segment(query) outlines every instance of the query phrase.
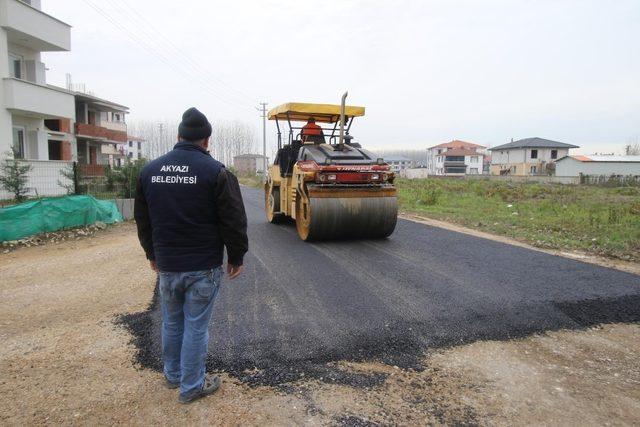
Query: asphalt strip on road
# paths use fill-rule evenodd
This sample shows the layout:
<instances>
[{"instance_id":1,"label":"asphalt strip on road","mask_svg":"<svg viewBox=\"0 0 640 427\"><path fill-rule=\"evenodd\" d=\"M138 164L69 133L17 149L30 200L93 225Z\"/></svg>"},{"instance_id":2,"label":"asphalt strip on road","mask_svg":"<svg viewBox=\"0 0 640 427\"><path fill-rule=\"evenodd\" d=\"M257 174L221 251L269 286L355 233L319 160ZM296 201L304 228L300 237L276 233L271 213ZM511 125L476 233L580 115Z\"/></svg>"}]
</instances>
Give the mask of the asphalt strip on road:
<instances>
[{"instance_id":1,"label":"asphalt strip on road","mask_svg":"<svg viewBox=\"0 0 640 427\"><path fill-rule=\"evenodd\" d=\"M321 381L368 388L385 381L385 374L346 370L337 361L376 361L406 369L422 369L421 361L428 350L466 344L479 340L509 340L560 329L578 330L600 324L640 322L640 276L414 222L399 220L395 233L389 239L306 243L298 239L293 223L270 225L264 218L262 191L243 188L249 224L250 250L245 259L245 274L234 281L224 280L214 308L207 366L210 371L224 371L250 385L269 385L286 389L296 380L313 378ZM147 311L122 316L117 320L132 333L132 343L137 347L136 362L142 367L161 370L160 317L157 290Z\"/></svg>"}]
</instances>

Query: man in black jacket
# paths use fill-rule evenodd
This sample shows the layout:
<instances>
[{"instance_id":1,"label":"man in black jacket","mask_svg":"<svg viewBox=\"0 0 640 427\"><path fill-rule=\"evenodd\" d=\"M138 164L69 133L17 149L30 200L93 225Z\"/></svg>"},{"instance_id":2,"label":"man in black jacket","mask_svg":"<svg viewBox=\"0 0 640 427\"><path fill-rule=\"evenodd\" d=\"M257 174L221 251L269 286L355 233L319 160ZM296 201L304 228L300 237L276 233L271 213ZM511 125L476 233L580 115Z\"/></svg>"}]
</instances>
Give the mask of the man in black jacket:
<instances>
[{"instance_id":1,"label":"man in black jacket","mask_svg":"<svg viewBox=\"0 0 640 427\"><path fill-rule=\"evenodd\" d=\"M246 215L237 179L224 165L212 158L207 151L212 128L205 116L195 108L190 108L183 114L179 129L178 142L172 151L146 165L142 171L137 186L134 212L139 239L153 270L158 271L160 296L163 317L162 330L162 347L166 387L180 389L180 401L185 404L214 392L220 387L220 377L205 375L205 362L209 337L208 330L213 304L220 285L225 246L227 251L227 273L231 279L238 277L243 269L243 258L248 248Z\"/></svg>"}]
</instances>

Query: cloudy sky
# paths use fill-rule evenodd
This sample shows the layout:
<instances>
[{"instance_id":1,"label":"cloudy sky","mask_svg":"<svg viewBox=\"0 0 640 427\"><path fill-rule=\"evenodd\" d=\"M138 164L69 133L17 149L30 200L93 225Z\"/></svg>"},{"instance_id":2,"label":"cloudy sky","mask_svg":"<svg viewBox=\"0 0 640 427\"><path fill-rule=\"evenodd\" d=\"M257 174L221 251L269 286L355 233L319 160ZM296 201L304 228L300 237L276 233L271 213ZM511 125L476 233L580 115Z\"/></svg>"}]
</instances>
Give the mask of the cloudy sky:
<instances>
[{"instance_id":1,"label":"cloudy sky","mask_svg":"<svg viewBox=\"0 0 640 427\"><path fill-rule=\"evenodd\" d=\"M45 54L49 83L64 86L66 73L71 73L74 83L83 83L97 95L130 106L132 119L177 119L187 107L196 106L214 121L239 119L253 125L258 133L260 122L255 106L262 100L272 106L289 101L336 103L344 89L349 89L349 103L367 106L367 115L353 126L352 135L367 148L423 148L456 138L494 147L513 139L537 136L582 146L581 153L620 152L626 143L640 140L640 1L634 0L521 0L304 1L286 0L223 1L93 0L42 0L43 10L72 25L72 52ZM276 126L268 122L269 142Z\"/></svg>"}]
</instances>

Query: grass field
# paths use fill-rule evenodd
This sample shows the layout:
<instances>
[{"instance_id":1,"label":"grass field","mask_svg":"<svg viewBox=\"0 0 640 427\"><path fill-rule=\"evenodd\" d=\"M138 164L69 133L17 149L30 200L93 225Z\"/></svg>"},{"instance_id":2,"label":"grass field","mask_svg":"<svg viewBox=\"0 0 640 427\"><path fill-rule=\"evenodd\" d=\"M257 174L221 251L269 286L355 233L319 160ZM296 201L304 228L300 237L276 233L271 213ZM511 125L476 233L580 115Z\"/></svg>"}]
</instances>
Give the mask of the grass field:
<instances>
[{"instance_id":1,"label":"grass field","mask_svg":"<svg viewBox=\"0 0 640 427\"><path fill-rule=\"evenodd\" d=\"M261 176L255 175L251 175L249 176L238 176L238 180L240 184L250 187L255 188L261 188L263 187L262 178Z\"/></svg>"},{"instance_id":2,"label":"grass field","mask_svg":"<svg viewBox=\"0 0 640 427\"><path fill-rule=\"evenodd\" d=\"M410 180L401 179L396 181L399 190L400 210L451 222L492 233L511 237L540 247L575 250L627 260L640 261L640 187L605 187L552 184L498 182L486 180L437 179Z\"/></svg>"}]
</instances>

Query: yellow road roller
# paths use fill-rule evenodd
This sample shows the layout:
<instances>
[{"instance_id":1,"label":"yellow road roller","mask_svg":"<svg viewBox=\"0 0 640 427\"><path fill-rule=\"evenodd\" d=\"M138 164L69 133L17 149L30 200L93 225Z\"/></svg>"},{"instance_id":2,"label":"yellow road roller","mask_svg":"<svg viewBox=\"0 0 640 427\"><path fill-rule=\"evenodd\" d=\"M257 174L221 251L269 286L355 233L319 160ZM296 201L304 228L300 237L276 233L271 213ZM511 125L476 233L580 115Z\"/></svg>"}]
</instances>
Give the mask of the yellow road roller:
<instances>
[{"instance_id":1,"label":"yellow road roller","mask_svg":"<svg viewBox=\"0 0 640 427\"><path fill-rule=\"evenodd\" d=\"M345 105L347 93L345 93L340 104L285 103L268 111L268 118L275 121L278 139L278 151L273 164L269 168L265 184L265 208L268 222L275 223L286 217L294 218L299 237L305 241L358 238L383 238L393 234L397 220L397 192L393 184L394 174L388 164L381 158L361 147L349 134L354 118L364 116L365 108ZM287 140L283 142L283 132L282 125L289 126Z\"/></svg>"}]
</instances>

